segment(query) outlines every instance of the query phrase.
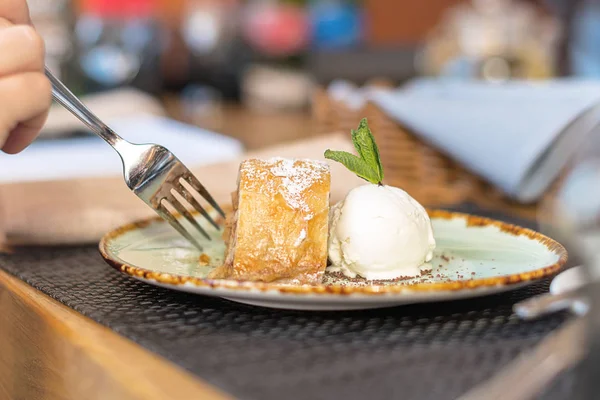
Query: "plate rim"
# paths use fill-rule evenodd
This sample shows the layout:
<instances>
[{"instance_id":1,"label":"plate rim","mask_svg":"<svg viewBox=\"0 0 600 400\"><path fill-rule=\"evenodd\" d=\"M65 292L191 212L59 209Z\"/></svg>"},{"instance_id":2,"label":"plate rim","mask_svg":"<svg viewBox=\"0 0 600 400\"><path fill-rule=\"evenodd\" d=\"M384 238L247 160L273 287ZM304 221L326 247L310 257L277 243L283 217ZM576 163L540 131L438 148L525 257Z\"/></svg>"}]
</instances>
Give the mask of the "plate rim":
<instances>
[{"instance_id":1,"label":"plate rim","mask_svg":"<svg viewBox=\"0 0 600 400\"><path fill-rule=\"evenodd\" d=\"M530 281L536 281L556 274L563 268L568 259L568 252L562 244L532 229L486 217L459 212L428 208L427 211L431 219L453 219L458 218L466 220L467 227L476 227L495 226L503 232L516 236L525 236L540 243L560 257L555 263L530 271L488 278L455 280L450 282L416 283L411 284L354 286L332 285L285 285L276 283L202 278L154 271L128 264L111 254L108 248L109 242L130 231L144 228L154 223L165 223L159 216L149 217L120 226L105 234L101 239L98 246L101 255L105 262L118 271L133 277L157 282L164 285L176 287L184 285L212 289L218 294L218 288L236 291L275 292L281 295L340 295L344 296L355 295L391 295L409 292L442 292L468 290L502 286L507 287Z\"/></svg>"}]
</instances>

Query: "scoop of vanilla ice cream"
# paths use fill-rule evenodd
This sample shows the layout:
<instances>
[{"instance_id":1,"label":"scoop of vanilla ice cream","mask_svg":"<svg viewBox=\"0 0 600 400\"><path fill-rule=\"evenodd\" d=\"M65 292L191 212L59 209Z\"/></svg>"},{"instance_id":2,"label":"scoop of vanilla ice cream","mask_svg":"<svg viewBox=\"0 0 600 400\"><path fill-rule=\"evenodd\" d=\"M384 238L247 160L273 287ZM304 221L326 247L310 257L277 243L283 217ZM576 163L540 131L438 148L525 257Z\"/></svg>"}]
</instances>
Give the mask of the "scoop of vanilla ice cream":
<instances>
[{"instance_id":1,"label":"scoop of vanilla ice cream","mask_svg":"<svg viewBox=\"0 0 600 400\"><path fill-rule=\"evenodd\" d=\"M331 208L330 215L329 247L328 254L331 262L330 271L340 271L351 278L359 275L368 280L383 280L419 276L422 270L431 269L426 263L431 260L436 245L430 219L425 209L415 200L404 191L395 187L368 184L352 189L344 199Z\"/></svg>"}]
</instances>

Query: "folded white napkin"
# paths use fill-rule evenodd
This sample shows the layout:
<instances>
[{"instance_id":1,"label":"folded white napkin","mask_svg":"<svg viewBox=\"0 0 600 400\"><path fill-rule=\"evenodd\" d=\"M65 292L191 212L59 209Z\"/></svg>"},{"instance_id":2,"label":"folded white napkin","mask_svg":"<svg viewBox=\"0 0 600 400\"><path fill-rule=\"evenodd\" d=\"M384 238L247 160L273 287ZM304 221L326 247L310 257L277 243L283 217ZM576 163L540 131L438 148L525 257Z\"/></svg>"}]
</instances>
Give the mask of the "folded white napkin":
<instances>
[{"instance_id":1,"label":"folded white napkin","mask_svg":"<svg viewBox=\"0 0 600 400\"><path fill-rule=\"evenodd\" d=\"M537 201L556 178L576 148L600 122L600 82L568 79L539 82L515 81L499 84L476 81L456 81L437 79L418 79L396 90L369 88L357 92L337 82L334 93L350 93L351 105L357 108L370 101L377 105L392 118L413 131L422 139L456 160L516 200L525 203Z\"/></svg>"},{"instance_id":2,"label":"folded white napkin","mask_svg":"<svg viewBox=\"0 0 600 400\"><path fill-rule=\"evenodd\" d=\"M159 99L138 89L128 87L124 87L101 92L88 94L80 96L81 101L101 119L104 121L112 121L119 118L143 115L166 116L167 112ZM48 118L38 137L43 138L61 137L67 136L78 130L82 130L84 127L80 121L66 109L61 105L57 103L53 103Z\"/></svg>"},{"instance_id":3,"label":"folded white napkin","mask_svg":"<svg viewBox=\"0 0 600 400\"><path fill-rule=\"evenodd\" d=\"M0 183L11 182L56 180L117 175L122 172L122 165L117 153L99 137L90 134L90 136L47 139L39 139L17 156L0 155ZM230 137L205 130L164 117L147 115L122 117L112 119L107 123L121 136L134 143L156 143L165 146L187 165L192 167L230 160L240 156L244 150L241 142Z\"/></svg>"}]
</instances>

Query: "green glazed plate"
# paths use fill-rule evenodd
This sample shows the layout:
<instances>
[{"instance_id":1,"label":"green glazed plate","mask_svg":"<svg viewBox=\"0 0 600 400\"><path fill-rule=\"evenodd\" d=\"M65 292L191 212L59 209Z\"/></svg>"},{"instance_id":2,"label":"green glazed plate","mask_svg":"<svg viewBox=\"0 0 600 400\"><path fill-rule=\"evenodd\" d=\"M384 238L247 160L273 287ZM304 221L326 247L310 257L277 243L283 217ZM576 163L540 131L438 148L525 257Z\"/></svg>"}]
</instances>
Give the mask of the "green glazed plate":
<instances>
[{"instance_id":1,"label":"green glazed plate","mask_svg":"<svg viewBox=\"0 0 600 400\"><path fill-rule=\"evenodd\" d=\"M100 251L106 261L117 270L147 283L202 295L215 296L248 304L276 308L312 310L343 310L388 307L414 303L444 301L494 294L523 286L559 272L567 260L567 253L563 246L538 232L486 218L437 210L429 210L437 243L431 273L414 279L398 281L374 282L352 280L326 273L323 284L314 286L285 285L272 283L206 279L208 272L223 261L225 246L221 238L221 233L213 229L211 241L204 240L204 255L193 247L167 224L158 219L149 219L121 227L105 235L100 244Z\"/></svg>"}]
</instances>

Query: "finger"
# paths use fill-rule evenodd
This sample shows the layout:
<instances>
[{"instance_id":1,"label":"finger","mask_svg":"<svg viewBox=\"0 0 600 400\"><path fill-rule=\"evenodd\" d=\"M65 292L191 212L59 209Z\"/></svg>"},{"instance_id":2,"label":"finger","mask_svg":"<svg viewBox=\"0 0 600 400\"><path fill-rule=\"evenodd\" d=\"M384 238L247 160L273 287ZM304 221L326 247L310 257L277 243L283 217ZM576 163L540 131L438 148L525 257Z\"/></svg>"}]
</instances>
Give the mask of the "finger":
<instances>
[{"instance_id":1,"label":"finger","mask_svg":"<svg viewBox=\"0 0 600 400\"><path fill-rule=\"evenodd\" d=\"M2 17L0 17L0 31L6 28L14 26L16 24L14 24L8 20Z\"/></svg>"},{"instance_id":2,"label":"finger","mask_svg":"<svg viewBox=\"0 0 600 400\"><path fill-rule=\"evenodd\" d=\"M0 145L4 151L12 153L22 150L37 134L42 125L51 103L51 84L42 72L29 72L0 78L0 101L3 105L0 109Z\"/></svg>"},{"instance_id":3,"label":"finger","mask_svg":"<svg viewBox=\"0 0 600 400\"><path fill-rule=\"evenodd\" d=\"M24 123L20 123L9 135L1 150L8 154L16 154L22 151L33 142L46 122L48 115L48 110Z\"/></svg>"},{"instance_id":4,"label":"finger","mask_svg":"<svg viewBox=\"0 0 600 400\"><path fill-rule=\"evenodd\" d=\"M0 34L0 54L11 55L8 57L0 57L0 77L16 73L43 71L45 50L44 49L44 42L40 35L30 25L16 25L2 30Z\"/></svg>"},{"instance_id":5,"label":"finger","mask_svg":"<svg viewBox=\"0 0 600 400\"><path fill-rule=\"evenodd\" d=\"M27 4L26 0L0 0L0 16L1 16L14 24L30 24L29 10Z\"/></svg>"}]
</instances>

